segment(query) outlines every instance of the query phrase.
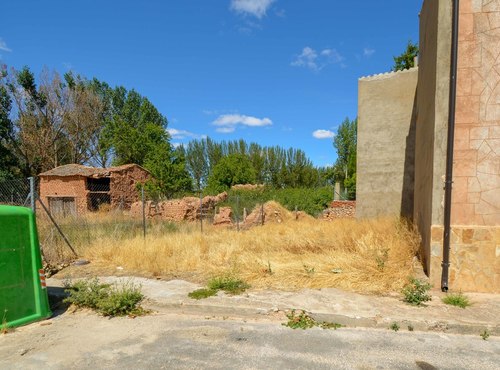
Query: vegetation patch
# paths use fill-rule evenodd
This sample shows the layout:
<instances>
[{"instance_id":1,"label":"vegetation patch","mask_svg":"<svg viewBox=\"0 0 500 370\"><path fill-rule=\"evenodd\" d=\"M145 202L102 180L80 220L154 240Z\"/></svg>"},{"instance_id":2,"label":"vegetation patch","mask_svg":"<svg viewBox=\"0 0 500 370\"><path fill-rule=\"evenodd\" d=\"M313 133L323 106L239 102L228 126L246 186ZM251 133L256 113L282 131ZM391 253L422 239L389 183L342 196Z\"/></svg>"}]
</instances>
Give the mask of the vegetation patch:
<instances>
[{"instance_id":1,"label":"vegetation patch","mask_svg":"<svg viewBox=\"0 0 500 370\"><path fill-rule=\"evenodd\" d=\"M484 331L480 333L480 335L483 340L487 340L489 338L490 334L490 333L486 328Z\"/></svg>"},{"instance_id":2,"label":"vegetation patch","mask_svg":"<svg viewBox=\"0 0 500 370\"><path fill-rule=\"evenodd\" d=\"M400 326L397 322L393 322L390 326L389 328L394 331L396 332L399 331L400 327Z\"/></svg>"},{"instance_id":3,"label":"vegetation patch","mask_svg":"<svg viewBox=\"0 0 500 370\"><path fill-rule=\"evenodd\" d=\"M208 281L208 287L206 288L199 289L189 293L188 296L193 299L201 299L216 295L218 291L222 290L227 293L233 295L237 295L242 293L251 286L242 280L229 275L224 276L214 277Z\"/></svg>"},{"instance_id":4,"label":"vegetation patch","mask_svg":"<svg viewBox=\"0 0 500 370\"><path fill-rule=\"evenodd\" d=\"M461 308L465 308L471 305L470 298L465 295L461 292L457 293L450 293L446 295L446 296L442 298L443 303L450 305L456 306Z\"/></svg>"},{"instance_id":5,"label":"vegetation patch","mask_svg":"<svg viewBox=\"0 0 500 370\"><path fill-rule=\"evenodd\" d=\"M208 283L208 289L216 291L222 290L227 293L235 295L243 293L247 289L251 287L248 284L241 280L230 276L223 276L219 277L212 278Z\"/></svg>"},{"instance_id":6,"label":"vegetation patch","mask_svg":"<svg viewBox=\"0 0 500 370\"><path fill-rule=\"evenodd\" d=\"M297 310L293 309L290 313L286 315L289 320L281 325L289 327L293 329L303 329L303 330L315 327L320 327L324 329L332 329L336 330L343 325L336 323L322 322L318 322L304 311L302 310Z\"/></svg>"},{"instance_id":7,"label":"vegetation patch","mask_svg":"<svg viewBox=\"0 0 500 370\"><path fill-rule=\"evenodd\" d=\"M201 299L207 298L211 296L213 296L217 294L217 290L215 290L207 288L202 288L189 293L188 292L188 297L194 299L200 300Z\"/></svg>"},{"instance_id":8,"label":"vegetation patch","mask_svg":"<svg viewBox=\"0 0 500 370\"><path fill-rule=\"evenodd\" d=\"M408 284L406 284L402 291L404 297L404 301L412 305L419 306L423 305L423 303L431 300L432 298L428 292L431 289L432 285L419 279L414 278L410 278Z\"/></svg>"},{"instance_id":9,"label":"vegetation patch","mask_svg":"<svg viewBox=\"0 0 500 370\"><path fill-rule=\"evenodd\" d=\"M101 283L97 277L93 279L87 279L78 281L72 284L68 282L65 285L65 291L70 295L63 301L79 308L89 308L94 310L105 316L142 315L148 313L139 305L144 298L140 286L129 282L119 285Z\"/></svg>"}]
</instances>

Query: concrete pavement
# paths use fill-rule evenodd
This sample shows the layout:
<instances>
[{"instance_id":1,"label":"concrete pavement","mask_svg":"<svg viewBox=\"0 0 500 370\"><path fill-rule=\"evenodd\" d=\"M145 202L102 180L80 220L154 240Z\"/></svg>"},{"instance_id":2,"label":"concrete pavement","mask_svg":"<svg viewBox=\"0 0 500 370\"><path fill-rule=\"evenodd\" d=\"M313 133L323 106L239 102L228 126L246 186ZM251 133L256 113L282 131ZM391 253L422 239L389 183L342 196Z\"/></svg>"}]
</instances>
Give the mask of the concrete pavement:
<instances>
[{"instance_id":1,"label":"concrete pavement","mask_svg":"<svg viewBox=\"0 0 500 370\"><path fill-rule=\"evenodd\" d=\"M220 292L215 296L200 300L195 300L188 297L188 293L203 286L180 280L165 281L134 277L102 277L102 281L109 283L131 281L140 285L147 299L144 306L165 313L180 313L214 317L234 318L257 317L284 321L286 313L292 309L302 309L318 321L334 322L350 327L387 328L396 321L403 331L410 327L415 330L477 335L486 330L493 336L500 336L500 295L472 293L468 294L473 305L464 309L444 304L440 299L444 294L439 291L432 291L433 299L423 307L416 307L403 303L401 295L382 296L364 295L331 288L318 290L308 289L296 292L285 292L273 290L258 290L250 289L241 295L233 296ZM47 280L52 292L64 282L54 277Z\"/></svg>"}]
</instances>

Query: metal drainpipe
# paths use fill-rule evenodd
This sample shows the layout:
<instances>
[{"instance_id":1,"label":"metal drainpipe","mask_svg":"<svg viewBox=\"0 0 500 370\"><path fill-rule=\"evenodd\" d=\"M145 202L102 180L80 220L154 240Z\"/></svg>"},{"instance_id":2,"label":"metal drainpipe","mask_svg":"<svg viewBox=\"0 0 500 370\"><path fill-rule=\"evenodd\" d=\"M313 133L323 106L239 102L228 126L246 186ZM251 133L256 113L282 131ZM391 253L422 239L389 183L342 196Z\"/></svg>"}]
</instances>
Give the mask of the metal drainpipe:
<instances>
[{"instance_id":1,"label":"metal drainpipe","mask_svg":"<svg viewBox=\"0 0 500 370\"><path fill-rule=\"evenodd\" d=\"M441 288L443 292L448 291L448 284L450 260L451 209L452 188L453 178L453 158L454 142L455 120L456 96L456 87L457 65L459 18L459 0L453 0L452 23L452 39L450 77L449 102L449 115L447 139L446 174L445 184L444 221L443 248L442 274L441 281Z\"/></svg>"}]
</instances>

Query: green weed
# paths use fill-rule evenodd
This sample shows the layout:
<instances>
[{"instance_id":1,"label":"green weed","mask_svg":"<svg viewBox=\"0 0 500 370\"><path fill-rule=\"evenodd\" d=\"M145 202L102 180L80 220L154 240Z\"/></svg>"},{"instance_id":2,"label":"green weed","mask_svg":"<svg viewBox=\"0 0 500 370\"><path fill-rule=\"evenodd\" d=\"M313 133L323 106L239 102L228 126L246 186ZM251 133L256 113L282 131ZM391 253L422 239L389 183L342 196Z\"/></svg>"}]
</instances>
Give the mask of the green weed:
<instances>
[{"instance_id":1,"label":"green weed","mask_svg":"<svg viewBox=\"0 0 500 370\"><path fill-rule=\"evenodd\" d=\"M113 285L100 283L99 279L95 278L93 279L81 280L73 284L65 283L66 291L69 295L63 302L72 304L80 308L89 308L94 310L105 316L141 315L147 313L139 304L144 298L139 286L130 282L119 285Z\"/></svg>"},{"instance_id":2,"label":"green weed","mask_svg":"<svg viewBox=\"0 0 500 370\"><path fill-rule=\"evenodd\" d=\"M400 327L398 323L397 322L393 322L390 326L389 328L394 331L396 332L399 331Z\"/></svg>"},{"instance_id":3,"label":"green weed","mask_svg":"<svg viewBox=\"0 0 500 370\"><path fill-rule=\"evenodd\" d=\"M286 315L289 321L281 325L289 327L293 329L301 329L305 330L316 326L325 329L333 329L335 330L343 326L337 323L333 323L323 322L319 323L313 318L308 315L305 311L292 309L290 313Z\"/></svg>"},{"instance_id":4,"label":"green weed","mask_svg":"<svg viewBox=\"0 0 500 370\"><path fill-rule=\"evenodd\" d=\"M442 298L443 303L463 308L465 308L471 305L470 299L465 295L463 293L459 292L460 293L450 293L446 295L446 296Z\"/></svg>"},{"instance_id":5,"label":"green weed","mask_svg":"<svg viewBox=\"0 0 500 370\"><path fill-rule=\"evenodd\" d=\"M489 338L490 334L490 332L486 329L481 333L480 334L480 335L483 340L487 340Z\"/></svg>"},{"instance_id":6,"label":"green weed","mask_svg":"<svg viewBox=\"0 0 500 370\"><path fill-rule=\"evenodd\" d=\"M235 295L240 294L250 287L248 284L241 280L230 276L222 276L220 277L216 277L209 280L208 285L209 290L213 290L215 291L222 290L227 293Z\"/></svg>"},{"instance_id":7,"label":"green weed","mask_svg":"<svg viewBox=\"0 0 500 370\"><path fill-rule=\"evenodd\" d=\"M8 333L10 328L9 327L7 323L7 317L6 319L7 309L4 309L4 312L1 324L0 325L0 333L2 334L6 334Z\"/></svg>"},{"instance_id":8,"label":"green weed","mask_svg":"<svg viewBox=\"0 0 500 370\"><path fill-rule=\"evenodd\" d=\"M188 292L188 297L199 300L200 299L209 298L207 297L213 296L217 294L217 291L215 290L204 288L202 288L189 293Z\"/></svg>"},{"instance_id":9,"label":"green weed","mask_svg":"<svg viewBox=\"0 0 500 370\"><path fill-rule=\"evenodd\" d=\"M240 294L250 287L248 284L241 280L228 275L225 276L215 277L209 280L207 288L199 289L189 293L188 296L193 299L201 299L216 295L219 290L221 290L229 294L235 295Z\"/></svg>"},{"instance_id":10,"label":"green weed","mask_svg":"<svg viewBox=\"0 0 500 370\"><path fill-rule=\"evenodd\" d=\"M433 298L428 293L432 286L430 284L423 281L419 279L410 278L408 284L406 284L402 291L404 297L404 301L412 305L420 306L424 302L429 301Z\"/></svg>"}]
</instances>

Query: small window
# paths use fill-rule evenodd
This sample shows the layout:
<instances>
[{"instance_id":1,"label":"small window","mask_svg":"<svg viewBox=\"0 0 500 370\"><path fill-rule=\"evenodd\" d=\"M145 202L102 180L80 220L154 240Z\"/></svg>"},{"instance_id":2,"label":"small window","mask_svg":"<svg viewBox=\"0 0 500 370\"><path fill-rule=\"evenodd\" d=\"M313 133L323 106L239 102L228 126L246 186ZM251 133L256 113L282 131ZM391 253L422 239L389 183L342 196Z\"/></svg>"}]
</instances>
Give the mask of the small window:
<instances>
[{"instance_id":1,"label":"small window","mask_svg":"<svg viewBox=\"0 0 500 370\"><path fill-rule=\"evenodd\" d=\"M87 182L86 184L87 190L91 191L92 192L109 192L110 190L110 180L109 176L104 178L87 178Z\"/></svg>"}]
</instances>

